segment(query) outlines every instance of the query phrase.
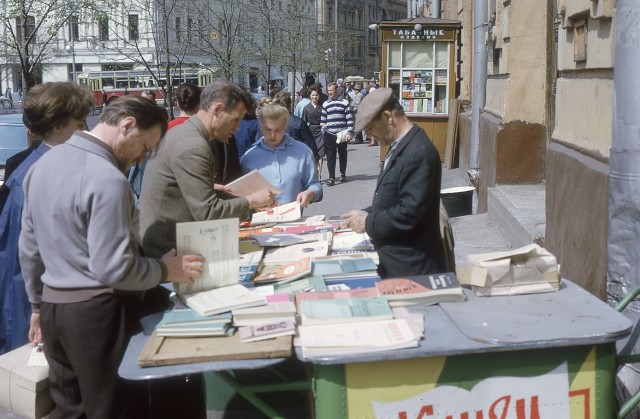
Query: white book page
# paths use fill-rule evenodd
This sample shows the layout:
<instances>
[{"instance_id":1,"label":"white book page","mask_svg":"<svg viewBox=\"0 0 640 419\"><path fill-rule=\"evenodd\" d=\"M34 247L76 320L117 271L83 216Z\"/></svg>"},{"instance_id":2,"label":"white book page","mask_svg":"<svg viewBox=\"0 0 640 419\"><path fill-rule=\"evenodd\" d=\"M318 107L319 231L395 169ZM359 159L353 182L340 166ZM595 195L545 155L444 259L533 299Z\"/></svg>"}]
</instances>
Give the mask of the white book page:
<instances>
[{"instance_id":1,"label":"white book page","mask_svg":"<svg viewBox=\"0 0 640 419\"><path fill-rule=\"evenodd\" d=\"M361 346L366 347L391 346L417 340L416 336L408 325L405 319L395 319L369 322L357 322L338 324L314 325L308 326L302 325L298 327L299 341L300 346L309 347L321 347L332 348Z\"/></svg>"},{"instance_id":2,"label":"white book page","mask_svg":"<svg viewBox=\"0 0 640 419\"><path fill-rule=\"evenodd\" d=\"M296 201L278 206L266 211L257 212L252 215L251 221L251 225L256 225L270 223L278 223L295 221L300 219L302 215L300 204Z\"/></svg>"},{"instance_id":3,"label":"white book page","mask_svg":"<svg viewBox=\"0 0 640 419\"><path fill-rule=\"evenodd\" d=\"M239 220L236 218L195 222L176 223L176 246L178 256L189 254L201 254L205 259L204 274L192 285L180 283L175 283L176 292L181 295L193 293L238 283L239 279L239 247L238 240Z\"/></svg>"}]
</instances>

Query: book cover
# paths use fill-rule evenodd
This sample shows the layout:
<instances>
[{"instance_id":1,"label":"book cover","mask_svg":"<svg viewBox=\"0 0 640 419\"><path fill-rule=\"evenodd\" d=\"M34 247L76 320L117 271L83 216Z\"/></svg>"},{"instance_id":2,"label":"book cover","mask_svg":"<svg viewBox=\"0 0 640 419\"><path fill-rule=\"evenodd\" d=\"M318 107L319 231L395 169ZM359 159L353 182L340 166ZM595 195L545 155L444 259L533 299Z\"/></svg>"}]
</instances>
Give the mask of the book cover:
<instances>
[{"instance_id":1,"label":"book cover","mask_svg":"<svg viewBox=\"0 0 640 419\"><path fill-rule=\"evenodd\" d=\"M281 284L277 284L275 287L275 292L280 293L287 293L292 294L313 292L322 291L326 291L327 289L325 282L323 277L319 276L310 276L308 277L302 278L293 282Z\"/></svg>"},{"instance_id":2,"label":"book cover","mask_svg":"<svg viewBox=\"0 0 640 419\"><path fill-rule=\"evenodd\" d=\"M393 318L393 314L387 300L380 297L370 297L368 298L326 299L310 300L302 300L300 303L300 316L302 325L315 324L328 324L361 321L387 320Z\"/></svg>"},{"instance_id":3,"label":"book cover","mask_svg":"<svg viewBox=\"0 0 640 419\"><path fill-rule=\"evenodd\" d=\"M332 291L351 290L356 289L371 288L375 288L377 282L381 278L376 274L371 276L350 278L337 278L325 279L325 283L328 290Z\"/></svg>"},{"instance_id":4,"label":"book cover","mask_svg":"<svg viewBox=\"0 0 640 419\"><path fill-rule=\"evenodd\" d=\"M321 240L313 242L297 244L283 247L269 248L267 249L263 258L263 263L266 265L275 265L294 262L306 257L327 256L329 249L329 241L325 240Z\"/></svg>"},{"instance_id":5,"label":"book cover","mask_svg":"<svg viewBox=\"0 0 640 419\"><path fill-rule=\"evenodd\" d=\"M332 252L340 250L372 251L374 247L367 233L357 233L353 231L334 234L331 247Z\"/></svg>"},{"instance_id":6,"label":"book cover","mask_svg":"<svg viewBox=\"0 0 640 419\"><path fill-rule=\"evenodd\" d=\"M239 221L236 217L227 219L176 223L176 247L178 256L189 254L201 254L205 259L204 274L191 285L175 282L174 287L177 294L182 295L190 294L239 283L239 254L238 235Z\"/></svg>"},{"instance_id":7,"label":"book cover","mask_svg":"<svg viewBox=\"0 0 640 419\"><path fill-rule=\"evenodd\" d=\"M451 272L447 273L412 276L404 278L392 278L380 280L375 284L379 295L384 297L391 301L400 300L409 300L419 299L422 304L434 304L444 301L464 301L466 297L460 284L455 274Z\"/></svg>"},{"instance_id":8,"label":"book cover","mask_svg":"<svg viewBox=\"0 0 640 419\"><path fill-rule=\"evenodd\" d=\"M393 349L399 349L418 346L418 339L404 319L393 319L367 322L358 322L338 324L310 325L302 325L298 327L298 338L295 342L297 346L302 346L305 356L328 356L355 353L361 353L377 351L387 351Z\"/></svg>"},{"instance_id":9,"label":"book cover","mask_svg":"<svg viewBox=\"0 0 640 419\"><path fill-rule=\"evenodd\" d=\"M328 259L320 260L314 260L312 264L312 271L313 275L321 275L326 279L324 280L334 277L344 277L357 272L377 272L377 266L372 258L365 257L361 258Z\"/></svg>"},{"instance_id":10,"label":"book cover","mask_svg":"<svg viewBox=\"0 0 640 419\"><path fill-rule=\"evenodd\" d=\"M264 266L258 275L253 280L255 284L263 283L276 282L281 283L290 282L311 274L311 260L308 256L295 262L282 264L283 265L268 265Z\"/></svg>"},{"instance_id":11,"label":"book cover","mask_svg":"<svg viewBox=\"0 0 640 419\"><path fill-rule=\"evenodd\" d=\"M175 309L164 312L161 321L156 326L156 328L171 326L188 326L196 324L223 324L231 321L231 313L223 313L213 316L205 316L192 309Z\"/></svg>"},{"instance_id":12,"label":"book cover","mask_svg":"<svg viewBox=\"0 0 640 419\"><path fill-rule=\"evenodd\" d=\"M264 253L264 249L260 248L260 250L248 252L240 255L239 260L239 279L241 283L251 282L254 277L259 269L261 264L263 255Z\"/></svg>"},{"instance_id":13,"label":"book cover","mask_svg":"<svg viewBox=\"0 0 640 419\"><path fill-rule=\"evenodd\" d=\"M271 319L289 318L293 321L296 313L296 305L291 301L285 301L287 302L273 303L269 303L265 305L256 307L242 308L232 310L233 321L235 326L242 326L250 324L261 324L267 322Z\"/></svg>"},{"instance_id":14,"label":"book cover","mask_svg":"<svg viewBox=\"0 0 640 419\"><path fill-rule=\"evenodd\" d=\"M296 201L275 207L267 211L263 211L254 213L251 218L251 226L262 224L287 222L301 219L301 211L300 204Z\"/></svg>"},{"instance_id":15,"label":"book cover","mask_svg":"<svg viewBox=\"0 0 640 419\"><path fill-rule=\"evenodd\" d=\"M262 247L278 247L321 240L331 241L333 236L333 231L332 227L326 228L318 229L302 233L279 232L269 233L256 233L250 234L250 237L257 241Z\"/></svg>"},{"instance_id":16,"label":"book cover","mask_svg":"<svg viewBox=\"0 0 640 419\"><path fill-rule=\"evenodd\" d=\"M255 169L226 185L232 194L239 196L247 196L261 189L268 189L276 195L282 191L274 186L265 178L262 175L257 169Z\"/></svg>"},{"instance_id":17,"label":"book cover","mask_svg":"<svg viewBox=\"0 0 640 419\"><path fill-rule=\"evenodd\" d=\"M255 306L266 304L263 296L255 292L248 289L245 286L238 284L223 287L184 296L185 303L191 308L203 315L212 315L229 311L235 308Z\"/></svg>"},{"instance_id":18,"label":"book cover","mask_svg":"<svg viewBox=\"0 0 640 419\"><path fill-rule=\"evenodd\" d=\"M238 330L241 342L245 343L274 338L280 336L295 335L295 323L292 321L278 321L255 326L244 326L239 328Z\"/></svg>"},{"instance_id":19,"label":"book cover","mask_svg":"<svg viewBox=\"0 0 640 419\"><path fill-rule=\"evenodd\" d=\"M328 300L345 299L368 298L373 298L378 297L378 293L375 287L353 289L320 291L295 294L296 311L300 312L300 306L303 301L316 300Z\"/></svg>"}]
</instances>

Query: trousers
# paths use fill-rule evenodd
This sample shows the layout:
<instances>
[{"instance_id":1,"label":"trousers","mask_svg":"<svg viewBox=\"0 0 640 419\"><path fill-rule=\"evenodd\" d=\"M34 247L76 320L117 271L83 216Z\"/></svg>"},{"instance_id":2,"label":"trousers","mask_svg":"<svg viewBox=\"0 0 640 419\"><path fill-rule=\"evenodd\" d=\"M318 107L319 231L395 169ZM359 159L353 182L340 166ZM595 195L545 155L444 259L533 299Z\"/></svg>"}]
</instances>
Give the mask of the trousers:
<instances>
[{"instance_id":1,"label":"trousers","mask_svg":"<svg viewBox=\"0 0 640 419\"><path fill-rule=\"evenodd\" d=\"M347 143L343 142L339 144L336 143L337 137L336 135L325 131L324 136L325 148L327 163L328 174L330 179L335 179L336 158L339 158L339 169L341 175L346 176L347 162Z\"/></svg>"}]
</instances>

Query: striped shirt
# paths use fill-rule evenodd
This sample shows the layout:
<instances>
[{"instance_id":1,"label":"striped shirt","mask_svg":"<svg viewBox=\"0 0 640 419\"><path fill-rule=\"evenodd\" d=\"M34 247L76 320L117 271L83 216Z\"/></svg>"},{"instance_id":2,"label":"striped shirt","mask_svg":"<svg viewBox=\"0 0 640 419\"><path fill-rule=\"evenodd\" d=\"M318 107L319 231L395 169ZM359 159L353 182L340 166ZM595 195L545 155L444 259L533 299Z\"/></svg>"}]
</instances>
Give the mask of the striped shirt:
<instances>
[{"instance_id":1,"label":"striped shirt","mask_svg":"<svg viewBox=\"0 0 640 419\"><path fill-rule=\"evenodd\" d=\"M353 122L353 118L351 108L347 100L334 100L330 98L322 104L322 108L321 125L327 124L326 131L336 134L343 130L348 129L349 134L353 134L354 125Z\"/></svg>"}]
</instances>

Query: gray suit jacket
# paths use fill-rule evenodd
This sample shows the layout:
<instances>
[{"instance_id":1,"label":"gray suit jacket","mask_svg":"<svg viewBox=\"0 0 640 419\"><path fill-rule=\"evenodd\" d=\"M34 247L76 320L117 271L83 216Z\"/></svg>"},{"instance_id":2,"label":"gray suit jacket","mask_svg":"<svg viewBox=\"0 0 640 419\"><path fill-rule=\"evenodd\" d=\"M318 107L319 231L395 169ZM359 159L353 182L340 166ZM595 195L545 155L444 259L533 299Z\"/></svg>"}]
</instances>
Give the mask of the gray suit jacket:
<instances>
[{"instance_id":1,"label":"gray suit jacket","mask_svg":"<svg viewBox=\"0 0 640 419\"><path fill-rule=\"evenodd\" d=\"M246 198L233 197L216 192L213 187L215 176L224 168L215 160L211 150L206 129L198 117L194 115L186 122L172 129L160 143L158 150L151 155L147 162L143 179L140 200L140 223L143 248L147 256L159 257L176 246L175 226L176 222L199 221L246 216L249 210L249 204Z\"/></svg>"},{"instance_id":2,"label":"gray suit jacket","mask_svg":"<svg viewBox=\"0 0 640 419\"><path fill-rule=\"evenodd\" d=\"M385 168L379 176L371 207L367 208L366 231L371 238L380 257L379 275L384 278L444 272L446 268L443 248L439 225L440 188L441 180L441 163L439 155L435 147L422 129L414 125L393 151Z\"/></svg>"}]
</instances>

